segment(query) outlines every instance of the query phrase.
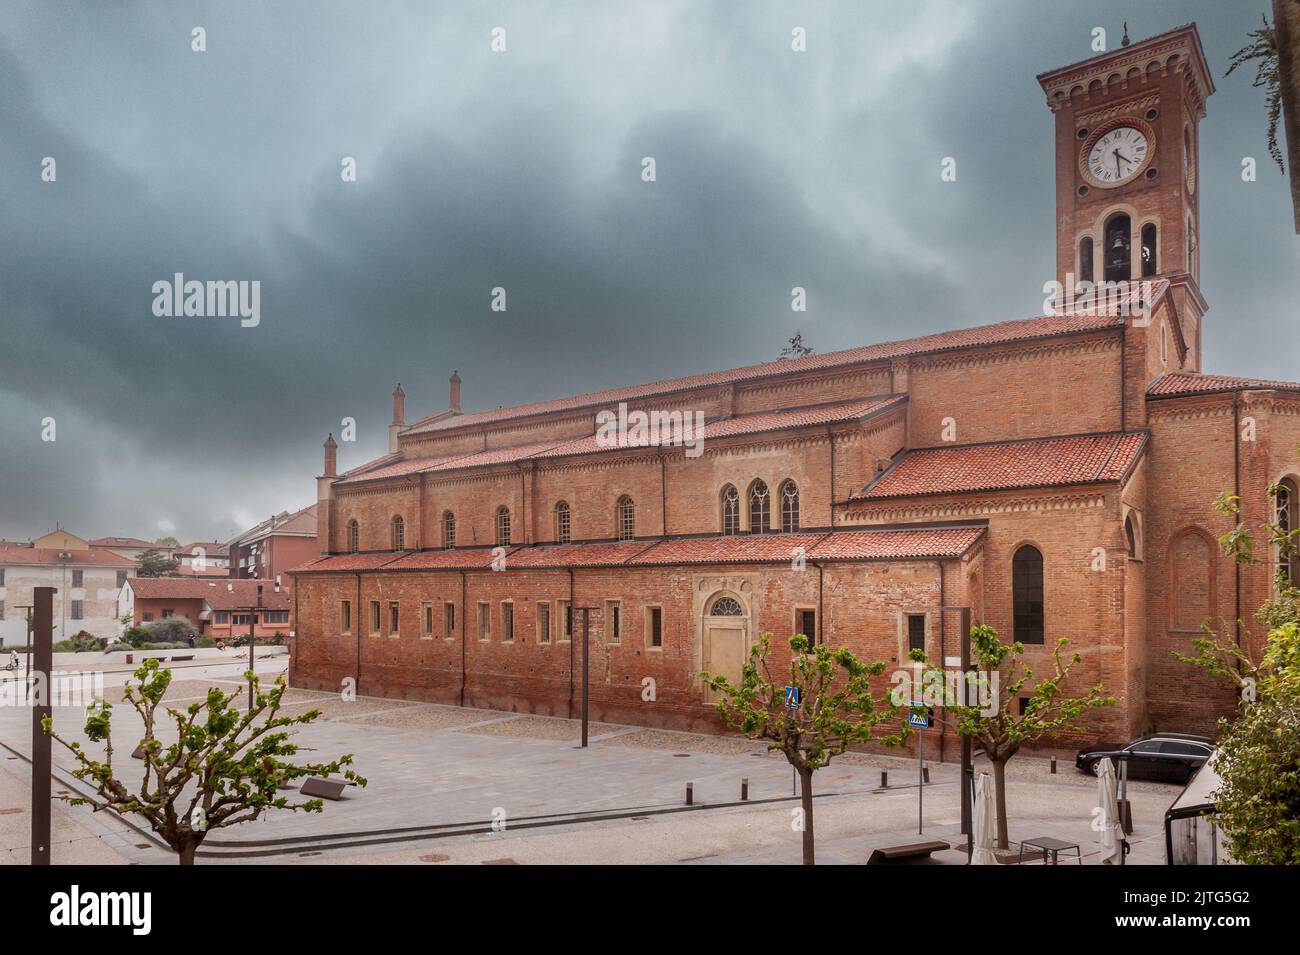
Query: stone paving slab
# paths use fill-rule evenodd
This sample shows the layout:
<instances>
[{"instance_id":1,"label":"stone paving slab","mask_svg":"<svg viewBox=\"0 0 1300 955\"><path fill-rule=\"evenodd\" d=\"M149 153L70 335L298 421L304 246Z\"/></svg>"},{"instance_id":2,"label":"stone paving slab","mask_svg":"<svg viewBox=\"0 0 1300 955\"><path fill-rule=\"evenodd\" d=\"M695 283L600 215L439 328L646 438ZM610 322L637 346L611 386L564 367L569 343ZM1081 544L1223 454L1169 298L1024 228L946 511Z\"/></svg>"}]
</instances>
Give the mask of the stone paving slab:
<instances>
[{"instance_id":1,"label":"stone paving slab","mask_svg":"<svg viewBox=\"0 0 1300 955\"><path fill-rule=\"evenodd\" d=\"M487 722L465 729L464 733L527 739L548 740L581 740L581 721L535 716L521 716L514 719ZM589 723L589 737L613 732L621 728L616 724Z\"/></svg>"},{"instance_id":2,"label":"stone paving slab","mask_svg":"<svg viewBox=\"0 0 1300 955\"><path fill-rule=\"evenodd\" d=\"M384 726L396 729L431 731L450 729L471 725L492 717L491 711L487 711L433 704L391 711L355 716L341 716L335 718L343 722L374 726Z\"/></svg>"}]
</instances>

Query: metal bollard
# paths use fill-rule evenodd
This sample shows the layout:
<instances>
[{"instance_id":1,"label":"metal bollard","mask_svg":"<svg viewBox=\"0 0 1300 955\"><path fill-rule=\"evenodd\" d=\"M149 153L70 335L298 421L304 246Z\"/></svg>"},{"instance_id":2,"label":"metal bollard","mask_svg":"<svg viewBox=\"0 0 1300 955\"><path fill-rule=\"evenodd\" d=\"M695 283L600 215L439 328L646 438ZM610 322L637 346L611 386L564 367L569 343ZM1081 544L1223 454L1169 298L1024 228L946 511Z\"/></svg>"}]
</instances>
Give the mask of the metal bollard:
<instances>
[{"instance_id":1,"label":"metal bollard","mask_svg":"<svg viewBox=\"0 0 1300 955\"><path fill-rule=\"evenodd\" d=\"M1050 774L1057 774L1057 759L1054 755L1050 760Z\"/></svg>"},{"instance_id":2,"label":"metal bollard","mask_svg":"<svg viewBox=\"0 0 1300 955\"><path fill-rule=\"evenodd\" d=\"M689 781L686 785L686 805L693 805L693 783Z\"/></svg>"},{"instance_id":3,"label":"metal bollard","mask_svg":"<svg viewBox=\"0 0 1300 955\"><path fill-rule=\"evenodd\" d=\"M881 788L888 788L888 775L887 771L881 771Z\"/></svg>"},{"instance_id":4,"label":"metal bollard","mask_svg":"<svg viewBox=\"0 0 1300 955\"><path fill-rule=\"evenodd\" d=\"M749 781L747 777L742 777L741 782L740 797L741 801L748 801Z\"/></svg>"},{"instance_id":5,"label":"metal bollard","mask_svg":"<svg viewBox=\"0 0 1300 955\"><path fill-rule=\"evenodd\" d=\"M931 780L930 779L930 771L928 766L922 768L922 774L923 784L929 784Z\"/></svg>"}]
</instances>

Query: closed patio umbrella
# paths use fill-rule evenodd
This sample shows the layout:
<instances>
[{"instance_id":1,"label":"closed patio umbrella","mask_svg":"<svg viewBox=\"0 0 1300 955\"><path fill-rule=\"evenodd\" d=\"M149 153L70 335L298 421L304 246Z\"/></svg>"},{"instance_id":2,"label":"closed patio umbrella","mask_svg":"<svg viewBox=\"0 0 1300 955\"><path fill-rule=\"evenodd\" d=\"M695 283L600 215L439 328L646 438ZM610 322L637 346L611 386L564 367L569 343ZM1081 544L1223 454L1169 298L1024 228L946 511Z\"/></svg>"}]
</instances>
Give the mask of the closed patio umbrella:
<instances>
[{"instance_id":1,"label":"closed patio umbrella","mask_svg":"<svg viewBox=\"0 0 1300 955\"><path fill-rule=\"evenodd\" d=\"M973 822L973 853L970 861L970 865L995 865L999 863L993 852L995 833L995 802L993 781L989 773L981 773L976 779L974 788L975 792Z\"/></svg>"},{"instance_id":2,"label":"closed patio umbrella","mask_svg":"<svg viewBox=\"0 0 1300 955\"><path fill-rule=\"evenodd\" d=\"M1100 811L1096 824L1100 831L1100 840L1102 848L1102 864L1123 864L1123 833L1119 818L1117 799L1117 784L1113 761L1109 758L1102 758L1098 768L1098 794Z\"/></svg>"}]
</instances>

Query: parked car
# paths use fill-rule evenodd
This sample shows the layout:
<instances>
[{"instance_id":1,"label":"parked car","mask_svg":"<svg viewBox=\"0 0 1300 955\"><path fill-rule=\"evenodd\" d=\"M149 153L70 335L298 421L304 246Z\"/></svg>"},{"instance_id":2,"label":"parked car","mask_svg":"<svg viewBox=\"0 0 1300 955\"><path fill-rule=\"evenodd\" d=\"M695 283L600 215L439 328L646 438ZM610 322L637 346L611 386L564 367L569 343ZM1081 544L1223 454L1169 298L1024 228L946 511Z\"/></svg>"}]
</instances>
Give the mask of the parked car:
<instances>
[{"instance_id":1,"label":"parked car","mask_svg":"<svg viewBox=\"0 0 1300 955\"><path fill-rule=\"evenodd\" d=\"M1080 771L1095 775L1099 772L1101 760L1109 756L1115 762L1118 775L1120 760L1127 760L1129 778L1186 784L1195 773L1209 758L1213 749L1213 741L1206 737L1180 733L1157 733L1141 737L1127 744L1113 744L1094 747L1080 751L1076 757L1076 766Z\"/></svg>"}]
</instances>

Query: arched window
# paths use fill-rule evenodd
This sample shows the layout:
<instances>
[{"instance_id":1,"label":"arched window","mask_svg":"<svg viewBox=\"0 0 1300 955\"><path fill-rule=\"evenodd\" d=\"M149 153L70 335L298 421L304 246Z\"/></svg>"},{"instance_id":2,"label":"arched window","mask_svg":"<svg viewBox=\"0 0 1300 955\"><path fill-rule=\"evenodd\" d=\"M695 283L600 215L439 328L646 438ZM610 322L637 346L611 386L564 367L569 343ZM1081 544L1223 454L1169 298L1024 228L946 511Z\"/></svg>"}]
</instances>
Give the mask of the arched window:
<instances>
[{"instance_id":1,"label":"arched window","mask_svg":"<svg viewBox=\"0 0 1300 955\"><path fill-rule=\"evenodd\" d=\"M1017 550L1013 558L1013 639L1023 644L1044 644L1044 601L1043 560L1041 552L1032 545L1024 545Z\"/></svg>"},{"instance_id":2,"label":"arched window","mask_svg":"<svg viewBox=\"0 0 1300 955\"><path fill-rule=\"evenodd\" d=\"M393 550L400 551L405 549L404 519L399 515L393 517L391 524L391 546Z\"/></svg>"},{"instance_id":3,"label":"arched window","mask_svg":"<svg viewBox=\"0 0 1300 955\"><path fill-rule=\"evenodd\" d=\"M1128 281L1131 276L1131 220L1127 214L1120 213L1111 217L1107 222L1104 229L1103 246L1104 280L1109 281Z\"/></svg>"},{"instance_id":4,"label":"arched window","mask_svg":"<svg viewBox=\"0 0 1300 955\"><path fill-rule=\"evenodd\" d=\"M761 480L756 480L751 486L749 494L749 503L750 533L766 533L770 527L770 513L771 505L770 496L767 485Z\"/></svg>"},{"instance_id":5,"label":"arched window","mask_svg":"<svg viewBox=\"0 0 1300 955\"><path fill-rule=\"evenodd\" d=\"M1157 274L1157 226L1153 223L1148 223L1141 229L1141 268L1143 277L1151 277Z\"/></svg>"},{"instance_id":6,"label":"arched window","mask_svg":"<svg viewBox=\"0 0 1300 955\"><path fill-rule=\"evenodd\" d=\"M509 546L511 542L511 518L509 510L506 506L502 505L497 509L496 516L496 542L498 546Z\"/></svg>"},{"instance_id":7,"label":"arched window","mask_svg":"<svg viewBox=\"0 0 1300 955\"><path fill-rule=\"evenodd\" d=\"M1127 556L1131 559L1141 559L1141 549L1140 530L1134 514L1130 513L1125 520L1125 532L1127 544Z\"/></svg>"},{"instance_id":8,"label":"arched window","mask_svg":"<svg viewBox=\"0 0 1300 955\"><path fill-rule=\"evenodd\" d=\"M1216 617L1216 577L1215 556L1218 549L1212 536L1200 528L1189 527L1174 535L1169 547L1169 586L1168 601L1170 630L1190 633L1199 632L1207 620Z\"/></svg>"},{"instance_id":9,"label":"arched window","mask_svg":"<svg viewBox=\"0 0 1300 955\"><path fill-rule=\"evenodd\" d=\"M564 501L559 501L555 506L555 521L554 538L557 543L566 544L571 542L570 506Z\"/></svg>"},{"instance_id":10,"label":"arched window","mask_svg":"<svg viewBox=\"0 0 1300 955\"><path fill-rule=\"evenodd\" d=\"M347 538L347 543L348 551L352 553L357 553L359 549L359 526L357 521L354 519L348 523Z\"/></svg>"},{"instance_id":11,"label":"arched window","mask_svg":"<svg viewBox=\"0 0 1300 955\"><path fill-rule=\"evenodd\" d=\"M632 540L635 535L635 506L631 498L627 496L621 496L617 503L617 535L619 540Z\"/></svg>"},{"instance_id":12,"label":"arched window","mask_svg":"<svg viewBox=\"0 0 1300 955\"><path fill-rule=\"evenodd\" d=\"M1093 282L1094 273L1093 258L1093 239L1089 236L1084 236L1079 242L1079 281L1084 282Z\"/></svg>"},{"instance_id":13,"label":"arched window","mask_svg":"<svg viewBox=\"0 0 1300 955\"><path fill-rule=\"evenodd\" d=\"M743 616L743 610L738 600L733 597L727 596L716 598L708 613L713 616Z\"/></svg>"},{"instance_id":14,"label":"arched window","mask_svg":"<svg viewBox=\"0 0 1300 955\"><path fill-rule=\"evenodd\" d=\"M796 483L792 480L786 480L780 487L779 492L781 511L781 529L785 534L800 530L800 513L799 490Z\"/></svg>"},{"instance_id":15,"label":"arched window","mask_svg":"<svg viewBox=\"0 0 1300 955\"><path fill-rule=\"evenodd\" d=\"M456 545L456 519L452 511L445 511L442 517L442 545L444 549L454 549Z\"/></svg>"},{"instance_id":16,"label":"arched window","mask_svg":"<svg viewBox=\"0 0 1300 955\"><path fill-rule=\"evenodd\" d=\"M1289 477L1279 482L1274 500L1275 512L1275 523L1282 534L1289 535L1300 526L1300 494L1295 481ZM1288 548L1279 547L1277 556L1278 564L1277 573L1280 586L1287 587L1300 586L1300 547L1293 545ZM1293 542L1297 539L1292 537Z\"/></svg>"},{"instance_id":17,"label":"arched window","mask_svg":"<svg viewBox=\"0 0 1300 955\"><path fill-rule=\"evenodd\" d=\"M721 498L721 521L722 535L734 535L740 533L740 504L738 490L732 485L728 484L722 489Z\"/></svg>"}]
</instances>

